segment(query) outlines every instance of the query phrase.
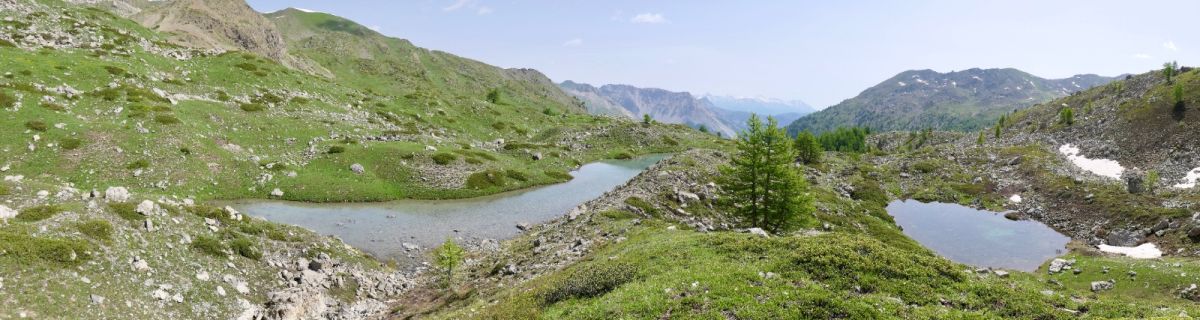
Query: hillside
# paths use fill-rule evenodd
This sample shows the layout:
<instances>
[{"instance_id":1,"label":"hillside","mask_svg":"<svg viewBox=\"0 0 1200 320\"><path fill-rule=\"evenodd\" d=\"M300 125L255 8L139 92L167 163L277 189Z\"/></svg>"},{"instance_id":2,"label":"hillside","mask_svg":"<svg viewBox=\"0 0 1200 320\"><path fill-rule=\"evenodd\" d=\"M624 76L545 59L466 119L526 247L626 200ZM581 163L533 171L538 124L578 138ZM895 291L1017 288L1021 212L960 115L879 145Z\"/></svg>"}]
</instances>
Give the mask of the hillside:
<instances>
[{"instance_id":1,"label":"hillside","mask_svg":"<svg viewBox=\"0 0 1200 320\"><path fill-rule=\"evenodd\" d=\"M739 128L721 117L715 106L703 99L698 99L686 92L674 92L653 88L641 88L625 85L605 85L598 88L590 85L566 81L559 85L566 92L580 99L588 109L600 114L616 114L629 116L639 120L645 115L649 115L656 121L677 124L682 124L692 127L705 126L710 132L719 133L726 137L736 136Z\"/></svg>"},{"instance_id":2,"label":"hillside","mask_svg":"<svg viewBox=\"0 0 1200 320\"><path fill-rule=\"evenodd\" d=\"M647 125L587 115L540 73L525 69L503 69L373 34L357 34L366 28L324 14L280 13L272 18L289 55L322 64L332 78L298 69L248 49L255 36L227 48L211 43L178 41L180 34L161 32L124 17L157 10L109 12L109 6L77 6L58 1L0 0L0 57L0 149L6 154L0 162L0 253L0 318L235 318L313 312L310 316L360 317L385 312L385 301L422 281L413 270L396 270L335 239L246 216L215 204L228 199L277 199L330 202L378 201L408 198L440 199L485 195L571 179L567 172L584 163L607 158L676 151L720 142L682 126ZM142 3L169 9L162 16L185 22L248 12L241 1ZM216 28L190 28L202 39L223 39ZM359 45L355 54L337 51ZM498 99L486 99L491 90L499 92ZM252 35L271 34L267 28Z\"/></svg>"},{"instance_id":3,"label":"hillside","mask_svg":"<svg viewBox=\"0 0 1200 320\"><path fill-rule=\"evenodd\" d=\"M844 126L866 126L878 131L931 129L940 130L974 130L988 126L1003 114L1109 82L1112 78L1089 75L1080 75L1065 79L1052 80L1040 78L1015 69L970 69L962 71L943 73L927 70L906 71L865 90L857 96L793 122L787 129L793 134L803 130L821 132Z\"/></svg>"}]
</instances>

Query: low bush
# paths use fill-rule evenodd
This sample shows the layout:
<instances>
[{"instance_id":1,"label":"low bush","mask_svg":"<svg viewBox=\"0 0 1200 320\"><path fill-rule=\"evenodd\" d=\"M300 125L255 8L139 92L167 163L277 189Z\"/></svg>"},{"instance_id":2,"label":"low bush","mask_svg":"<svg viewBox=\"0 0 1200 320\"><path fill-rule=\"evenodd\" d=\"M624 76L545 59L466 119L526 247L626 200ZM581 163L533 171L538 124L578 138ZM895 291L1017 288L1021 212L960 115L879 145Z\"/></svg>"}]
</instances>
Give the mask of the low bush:
<instances>
[{"instance_id":1,"label":"low bush","mask_svg":"<svg viewBox=\"0 0 1200 320\"><path fill-rule=\"evenodd\" d=\"M624 151L620 151L612 155L612 159L627 160L631 159L634 157L631 153Z\"/></svg>"},{"instance_id":2,"label":"low bush","mask_svg":"<svg viewBox=\"0 0 1200 320\"><path fill-rule=\"evenodd\" d=\"M509 169L511 170L505 170L505 174L507 178L523 182L528 181L529 177L523 172L516 170Z\"/></svg>"},{"instance_id":3,"label":"low bush","mask_svg":"<svg viewBox=\"0 0 1200 320\"><path fill-rule=\"evenodd\" d=\"M0 108L7 109L12 107L16 105L17 99L6 92L0 91Z\"/></svg>"},{"instance_id":4,"label":"low bush","mask_svg":"<svg viewBox=\"0 0 1200 320\"><path fill-rule=\"evenodd\" d=\"M76 225L76 229L85 235L94 239L107 242L112 240L113 228L112 224L105 220L96 219L83 222Z\"/></svg>"},{"instance_id":5,"label":"low bush","mask_svg":"<svg viewBox=\"0 0 1200 320\"><path fill-rule=\"evenodd\" d=\"M74 150L79 148L83 145L83 141L80 139L71 137L67 137L60 140L59 145L62 149L67 150Z\"/></svg>"},{"instance_id":6,"label":"low bush","mask_svg":"<svg viewBox=\"0 0 1200 320\"><path fill-rule=\"evenodd\" d=\"M255 260L261 259L263 254L262 252L253 241L248 238L240 237L230 241L230 247L234 253L247 258Z\"/></svg>"},{"instance_id":7,"label":"low bush","mask_svg":"<svg viewBox=\"0 0 1200 320\"><path fill-rule=\"evenodd\" d=\"M245 104L241 104L240 107L243 111L248 112L260 112L265 110L266 108L263 104L255 103L249 103Z\"/></svg>"},{"instance_id":8,"label":"low bush","mask_svg":"<svg viewBox=\"0 0 1200 320\"><path fill-rule=\"evenodd\" d=\"M154 121L161 124L168 125L178 124L181 123L181 120L174 116L165 114L161 114L154 117Z\"/></svg>"},{"instance_id":9,"label":"low bush","mask_svg":"<svg viewBox=\"0 0 1200 320\"><path fill-rule=\"evenodd\" d=\"M344 153L345 151L345 147L343 146L335 146L337 145L329 147L329 148L327 152L329 154L337 154Z\"/></svg>"},{"instance_id":10,"label":"low bush","mask_svg":"<svg viewBox=\"0 0 1200 320\"><path fill-rule=\"evenodd\" d=\"M937 161L931 160L924 161L918 162L912 165L912 168L918 172L923 173L931 173L937 170L941 167Z\"/></svg>"},{"instance_id":11,"label":"low bush","mask_svg":"<svg viewBox=\"0 0 1200 320\"><path fill-rule=\"evenodd\" d=\"M44 132L48 130L48 126L45 122L37 120L32 120L25 122L25 127L31 130L35 131Z\"/></svg>"},{"instance_id":12,"label":"low bush","mask_svg":"<svg viewBox=\"0 0 1200 320\"><path fill-rule=\"evenodd\" d=\"M136 212L136 205L132 203L108 203L108 209L119 217L125 220L136 222L143 220L145 220L146 216L140 213Z\"/></svg>"},{"instance_id":13,"label":"low bush","mask_svg":"<svg viewBox=\"0 0 1200 320\"><path fill-rule=\"evenodd\" d=\"M445 165L449 164L453 162L458 158L455 154L446 152L438 152L431 156L432 160L436 163L440 165Z\"/></svg>"},{"instance_id":14,"label":"low bush","mask_svg":"<svg viewBox=\"0 0 1200 320\"><path fill-rule=\"evenodd\" d=\"M147 168L151 165L149 161L144 159L140 159L132 162L127 165L126 168L130 170L143 169Z\"/></svg>"},{"instance_id":15,"label":"low bush","mask_svg":"<svg viewBox=\"0 0 1200 320\"><path fill-rule=\"evenodd\" d=\"M48 102L43 102L39 105L45 109L58 112L62 112L66 111L66 108L62 105L54 103Z\"/></svg>"},{"instance_id":16,"label":"low bush","mask_svg":"<svg viewBox=\"0 0 1200 320\"><path fill-rule=\"evenodd\" d=\"M630 264L624 263L602 263L585 265L570 271L560 278L553 281L539 296L543 305L549 305L569 299L598 297L607 293L626 283L636 279L637 268Z\"/></svg>"},{"instance_id":17,"label":"low bush","mask_svg":"<svg viewBox=\"0 0 1200 320\"><path fill-rule=\"evenodd\" d=\"M653 205L647 201L641 198L637 197L629 197L623 202L630 206L639 210L646 215L652 217L659 217L662 215L658 208Z\"/></svg>"},{"instance_id":18,"label":"low bush","mask_svg":"<svg viewBox=\"0 0 1200 320\"><path fill-rule=\"evenodd\" d=\"M502 172L494 170L485 170L487 171L477 172L472 174L467 178L466 185L467 188L479 190L480 189L485 189L495 187L503 186L507 184L507 176Z\"/></svg>"},{"instance_id":19,"label":"low bush","mask_svg":"<svg viewBox=\"0 0 1200 320\"><path fill-rule=\"evenodd\" d=\"M0 256L0 261L7 260L15 261L14 265L28 267L37 263L47 263L61 267L71 267L80 265L91 258L90 254L92 247L86 241L78 239L60 238L47 238L34 236L26 234L6 231L0 231L0 252L6 253Z\"/></svg>"},{"instance_id":20,"label":"low bush","mask_svg":"<svg viewBox=\"0 0 1200 320\"><path fill-rule=\"evenodd\" d=\"M42 206L31 207L20 211L16 217L17 220L28 222L35 222L48 219L63 211L62 209L53 205L44 205Z\"/></svg>"},{"instance_id":21,"label":"low bush","mask_svg":"<svg viewBox=\"0 0 1200 320\"><path fill-rule=\"evenodd\" d=\"M557 180L571 180L574 178L568 172L557 170L545 170L544 173L546 175Z\"/></svg>"},{"instance_id":22,"label":"low bush","mask_svg":"<svg viewBox=\"0 0 1200 320\"><path fill-rule=\"evenodd\" d=\"M194 238L191 244L192 248L209 255L221 257L227 256L226 247L218 238L206 235L199 235Z\"/></svg>"}]
</instances>

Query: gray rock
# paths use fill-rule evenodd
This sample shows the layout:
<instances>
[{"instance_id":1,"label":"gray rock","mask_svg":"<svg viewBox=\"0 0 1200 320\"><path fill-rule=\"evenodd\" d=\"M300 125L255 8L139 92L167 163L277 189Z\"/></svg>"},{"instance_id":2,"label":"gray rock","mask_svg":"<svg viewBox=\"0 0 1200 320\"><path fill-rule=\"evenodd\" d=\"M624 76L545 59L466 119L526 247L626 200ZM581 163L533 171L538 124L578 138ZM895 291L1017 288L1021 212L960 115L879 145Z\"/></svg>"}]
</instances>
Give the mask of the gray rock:
<instances>
[{"instance_id":1,"label":"gray rock","mask_svg":"<svg viewBox=\"0 0 1200 320\"><path fill-rule=\"evenodd\" d=\"M1196 242L1200 242L1200 226L1198 226L1191 229L1190 229L1187 235L1192 241Z\"/></svg>"},{"instance_id":2,"label":"gray rock","mask_svg":"<svg viewBox=\"0 0 1200 320\"><path fill-rule=\"evenodd\" d=\"M127 189L123 187L108 187L105 192L105 198L113 202L124 202L128 201L131 195Z\"/></svg>"},{"instance_id":3,"label":"gray rock","mask_svg":"<svg viewBox=\"0 0 1200 320\"><path fill-rule=\"evenodd\" d=\"M90 294L90 299L91 303L96 305L100 305L104 304L105 298L105 297L93 294L91 296Z\"/></svg>"},{"instance_id":4,"label":"gray rock","mask_svg":"<svg viewBox=\"0 0 1200 320\"><path fill-rule=\"evenodd\" d=\"M764 230L760 228L751 228L746 231L749 233L766 238L770 237L770 235Z\"/></svg>"},{"instance_id":5,"label":"gray rock","mask_svg":"<svg viewBox=\"0 0 1200 320\"><path fill-rule=\"evenodd\" d=\"M1050 264L1048 268L1048 273L1053 274L1058 273L1071 268L1075 261L1073 260L1067 260L1059 258L1055 258Z\"/></svg>"},{"instance_id":6,"label":"gray rock","mask_svg":"<svg viewBox=\"0 0 1200 320\"><path fill-rule=\"evenodd\" d=\"M1115 280L1108 280L1106 281L1095 281L1091 282L1090 286L1092 291L1095 292L1110 290L1115 287Z\"/></svg>"},{"instance_id":7,"label":"gray rock","mask_svg":"<svg viewBox=\"0 0 1200 320\"><path fill-rule=\"evenodd\" d=\"M1115 230L1110 232L1105 238L1105 240L1109 245L1120 246L1124 246L1128 247L1137 245L1144 240L1144 236L1138 232L1133 232L1126 230Z\"/></svg>"},{"instance_id":8,"label":"gray rock","mask_svg":"<svg viewBox=\"0 0 1200 320\"><path fill-rule=\"evenodd\" d=\"M532 157L533 160L542 160L543 158L543 154L539 152L533 154Z\"/></svg>"},{"instance_id":9,"label":"gray rock","mask_svg":"<svg viewBox=\"0 0 1200 320\"><path fill-rule=\"evenodd\" d=\"M270 194L273 197L278 197L276 198L282 197L284 196L284 192L280 189L278 188L276 188L272 190Z\"/></svg>"},{"instance_id":10,"label":"gray rock","mask_svg":"<svg viewBox=\"0 0 1200 320\"><path fill-rule=\"evenodd\" d=\"M1009 277L1010 273L1006 271L1002 270L994 270L993 273L997 276L1001 278L1005 278Z\"/></svg>"},{"instance_id":11,"label":"gray rock","mask_svg":"<svg viewBox=\"0 0 1200 320\"><path fill-rule=\"evenodd\" d=\"M522 231L527 231L533 227L528 223L518 223L517 225L516 223L516 228Z\"/></svg>"},{"instance_id":12,"label":"gray rock","mask_svg":"<svg viewBox=\"0 0 1200 320\"><path fill-rule=\"evenodd\" d=\"M365 173L365 169L364 166L358 163L355 163L350 166L350 170L355 173L357 174L361 174Z\"/></svg>"},{"instance_id":13,"label":"gray rock","mask_svg":"<svg viewBox=\"0 0 1200 320\"><path fill-rule=\"evenodd\" d=\"M1132 168L1132 169L1125 171L1122 176L1126 183L1128 192L1135 194L1141 193L1145 191L1144 179L1145 177L1145 172L1137 168Z\"/></svg>"}]
</instances>

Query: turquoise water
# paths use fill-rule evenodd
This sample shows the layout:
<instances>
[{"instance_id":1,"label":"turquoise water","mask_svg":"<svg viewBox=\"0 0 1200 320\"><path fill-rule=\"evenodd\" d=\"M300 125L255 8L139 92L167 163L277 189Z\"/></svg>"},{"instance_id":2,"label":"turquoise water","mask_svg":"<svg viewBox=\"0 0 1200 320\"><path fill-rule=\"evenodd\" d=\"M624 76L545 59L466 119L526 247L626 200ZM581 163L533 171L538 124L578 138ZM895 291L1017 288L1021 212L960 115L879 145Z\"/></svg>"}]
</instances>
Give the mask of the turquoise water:
<instances>
[{"instance_id":1,"label":"turquoise water","mask_svg":"<svg viewBox=\"0 0 1200 320\"><path fill-rule=\"evenodd\" d=\"M1042 223L1030 220L1012 221L1005 218L1002 213L974 209L956 204L940 203L923 203L913 200L891 202L886 209L908 236L940 255L954 261L974 266L1000 268L1027 271L1034 271L1047 260L1066 253L1066 245L1070 239Z\"/></svg>"},{"instance_id":2,"label":"turquoise water","mask_svg":"<svg viewBox=\"0 0 1200 320\"><path fill-rule=\"evenodd\" d=\"M502 239L512 237L520 231L514 226L519 223L538 224L563 215L584 202L596 198L625 183L650 166L663 159L666 155L653 155L630 160L608 160L587 164L570 174L575 178L564 183L476 198L453 200L407 200L377 203L320 204L278 201L255 201L232 203L233 207L247 214L276 222L301 226L325 235L337 236L347 243L384 260L403 259L420 254L404 250L403 243L415 244L426 249L437 246L450 236L461 242L477 243L485 239Z\"/></svg>"}]
</instances>

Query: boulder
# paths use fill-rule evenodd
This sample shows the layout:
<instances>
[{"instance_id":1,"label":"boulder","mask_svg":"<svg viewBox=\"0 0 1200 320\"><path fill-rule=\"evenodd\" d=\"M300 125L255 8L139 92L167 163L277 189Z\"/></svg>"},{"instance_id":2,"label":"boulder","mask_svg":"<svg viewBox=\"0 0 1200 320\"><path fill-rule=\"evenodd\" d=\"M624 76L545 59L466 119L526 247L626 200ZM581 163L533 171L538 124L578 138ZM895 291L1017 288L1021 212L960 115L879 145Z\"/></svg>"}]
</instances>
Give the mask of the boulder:
<instances>
[{"instance_id":1,"label":"boulder","mask_svg":"<svg viewBox=\"0 0 1200 320\"><path fill-rule=\"evenodd\" d=\"M1092 292L1097 292L1101 291L1110 290L1115 287L1115 280L1108 280L1106 281L1094 281L1090 284Z\"/></svg>"},{"instance_id":2,"label":"boulder","mask_svg":"<svg viewBox=\"0 0 1200 320\"><path fill-rule=\"evenodd\" d=\"M154 215L157 211L157 204L150 200L144 200L135 208L135 212L139 213L143 215L148 216Z\"/></svg>"},{"instance_id":3,"label":"boulder","mask_svg":"<svg viewBox=\"0 0 1200 320\"><path fill-rule=\"evenodd\" d=\"M1051 274L1062 272L1064 270L1070 270L1075 262L1074 260L1067 260L1059 258L1055 258L1057 259L1052 260L1048 268L1048 272Z\"/></svg>"},{"instance_id":4,"label":"boulder","mask_svg":"<svg viewBox=\"0 0 1200 320\"><path fill-rule=\"evenodd\" d=\"M1190 229L1187 234L1190 239L1195 242L1200 242L1200 226L1197 226ZM0 208L0 212L2 212L4 208Z\"/></svg>"},{"instance_id":5,"label":"boulder","mask_svg":"<svg viewBox=\"0 0 1200 320\"><path fill-rule=\"evenodd\" d=\"M6 221L17 216L19 212L4 205L0 205L0 221Z\"/></svg>"},{"instance_id":6,"label":"boulder","mask_svg":"<svg viewBox=\"0 0 1200 320\"><path fill-rule=\"evenodd\" d=\"M284 192L280 189L278 188L274 188L270 193L271 196L274 197L279 198L284 196Z\"/></svg>"},{"instance_id":7,"label":"boulder","mask_svg":"<svg viewBox=\"0 0 1200 320\"><path fill-rule=\"evenodd\" d=\"M355 163L350 166L350 170L356 174L361 174L365 173L365 169L364 166L358 163Z\"/></svg>"},{"instance_id":8,"label":"boulder","mask_svg":"<svg viewBox=\"0 0 1200 320\"><path fill-rule=\"evenodd\" d=\"M105 192L105 197L108 201L117 202L127 202L130 197L130 192L124 187L108 187Z\"/></svg>"},{"instance_id":9,"label":"boulder","mask_svg":"<svg viewBox=\"0 0 1200 320\"><path fill-rule=\"evenodd\" d=\"M543 154L539 152L533 154L532 157L533 160L542 160L543 158Z\"/></svg>"},{"instance_id":10,"label":"boulder","mask_svg":"<svg viewBox=\"0 0 1200 320\"><path fill-rule=\"evenodd\" d=\"M134 257L132 262L132 266L135 271L144 272L142 271L147 271L151 270L147 262L139 257Z\"/></svg>"},{"instance_id":11,"label":"boulder","mask_svg":"<svg viewBox=\"0 0 1200 320\"><path fill-rule=\"evenodd\" d=\"M749 233L766 238L771 236L766 232L766 231L760 228L751 228L746 231Z\"/></svg>"},{"instance_id":12,"label":"boulder","mask_svg":"<svg viewBox=\"0 0 1200 320\"><path fill-rule=\"evenodd\" d=\"M1136 246L1144 240L1144 236L1138 232L1133 232L1126 230L1115 230L1109 232L1105 239L1108 245L1129 247Z\"/></svg>"},{"instance_id":13,"label":"boulder","mask_svg":"<svg viewBox=\"0 0 1200 320\"><path fill-rule=\"evenodd\" d=\"M1145 191L1144 179L1145 177L1145 172L1137 168L1134 168L1129 170L1125 171L1122 177L1125 181L1127 186L1127 191L1134 194L1141 193Z\"/></svg>"},{"instance_id":14,"label":"boulder","mask_svg":"<svg viewBox=\"0 0 1200 320\"><path fill-rule=\"evenodd\" d=\"M522 231L527 231L533 227L528 223L518 223L517 225L516 223L516 228Z\"/></svg>"},{"instance_id":15,"label":"boulder","mask_svg":"<svg viewBox=\"0 0 1200 320\"><path fill-rule=\"evenodd\" d=\"M90 296L90 300L92 304L98 305L102 305L105 301L105 297L93 294L91 295Z\"/></svg>"},{"instance_id":16,"label":"boulder","mask_svg":"<svg viewBox=\"0 0 1200 320\"><path fill-rule=\"evenodd\" d=\"M1005 278L1009 277L1010 273L1006 271L1002 270L994 270L993 273L997 276L1001 278Z\"/></svg>"}]
</instances>

